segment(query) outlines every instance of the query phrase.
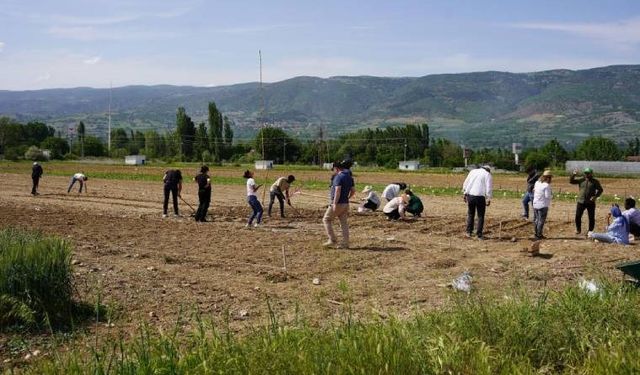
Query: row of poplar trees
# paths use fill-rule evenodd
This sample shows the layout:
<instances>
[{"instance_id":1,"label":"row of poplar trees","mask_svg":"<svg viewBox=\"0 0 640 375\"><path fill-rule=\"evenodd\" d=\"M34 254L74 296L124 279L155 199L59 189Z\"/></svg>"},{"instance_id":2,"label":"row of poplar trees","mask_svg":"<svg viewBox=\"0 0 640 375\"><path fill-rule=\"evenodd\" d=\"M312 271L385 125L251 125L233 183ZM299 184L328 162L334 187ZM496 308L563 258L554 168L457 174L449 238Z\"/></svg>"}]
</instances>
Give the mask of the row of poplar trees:
<instances>
[{"instance_id":1,"label":"row of poplar trees","mask_svg":"<svg viewBox=\"0 0 640 375\"><path fill-rule=\"evenodd\" d=\"M183 107L178 107L176 118L176 136L179 143L180 159L185 161L206 160L210 160L218 162L229 157L232 151L233 133L232 127L234 123L221 113L214 102L209 102L208 107L208 127L203 121L196 126Z\"/></svg>"}]
</instances>

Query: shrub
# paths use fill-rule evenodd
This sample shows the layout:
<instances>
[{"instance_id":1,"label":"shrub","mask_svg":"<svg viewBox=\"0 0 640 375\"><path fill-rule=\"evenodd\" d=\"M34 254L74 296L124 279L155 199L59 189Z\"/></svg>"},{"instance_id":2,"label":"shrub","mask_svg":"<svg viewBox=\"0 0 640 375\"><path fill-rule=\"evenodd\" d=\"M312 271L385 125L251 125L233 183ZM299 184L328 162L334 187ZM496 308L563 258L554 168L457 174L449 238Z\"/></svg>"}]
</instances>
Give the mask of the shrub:
<instances>
[{"instance_id":1,"label":"shrub","mask_svg":"<svg viewBox=\"0 0 640 375\"><path fill-rule=\"evenodd\" d=\"M70 260L71 256L70 245L66 242L58 238L46 237L40 233L11 228L0 230L0 326L19 325L34 327L49 323L53 326L70 322L73 308L72 295L72 273Z\"/></svg>"},{"instance_id":2,"label":"shrub","mask_svg":"<svg viewBox=\"0 0 640 375\"><path fill-rule=\"evenodd\" d=\"M24 156L26 160L41 161L47 160L46 159L43 152L43 151L36 146L30 146L25 153Z\"/></svg>"}]
</instances>

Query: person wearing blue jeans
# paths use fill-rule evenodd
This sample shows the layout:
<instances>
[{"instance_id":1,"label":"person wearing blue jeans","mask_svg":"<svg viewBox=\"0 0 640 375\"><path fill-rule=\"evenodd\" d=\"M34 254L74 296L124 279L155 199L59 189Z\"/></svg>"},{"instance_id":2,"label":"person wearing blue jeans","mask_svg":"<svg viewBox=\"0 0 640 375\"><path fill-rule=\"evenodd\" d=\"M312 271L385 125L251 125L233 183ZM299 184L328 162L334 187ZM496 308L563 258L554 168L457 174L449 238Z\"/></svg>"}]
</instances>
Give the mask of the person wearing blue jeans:
<instances>
[{"instance_id":1,"label":"person wearing blue jeans","mask_svg":"<svg viewBox=\"0 0 640 375\"><path fill-rule=\"evenodd\" d=\"M246 170L243 177L247 179L247 201L252 209L253 211L248 220L246 227L251 229L251 226L257 227L260 225L263 213L263 208L256 195L257 190L263 185L256 185L253 172ZM257 221L253 224L254 219Z\"/></svg>"},{"instance_id":2,"label":"person wearing blue jeans","mask_svg":"<svg viewBox=\"0 0 640 375\"><path fill-rule=\"evenodd\" d=\"M533 190L536 182L540 176L537 171L534 167L528 167L527 170L527 187L522 200L523 212L522 217L528 220L529 216L529 204L532 204L534 199Z\"/></svg>"}]
</instances>

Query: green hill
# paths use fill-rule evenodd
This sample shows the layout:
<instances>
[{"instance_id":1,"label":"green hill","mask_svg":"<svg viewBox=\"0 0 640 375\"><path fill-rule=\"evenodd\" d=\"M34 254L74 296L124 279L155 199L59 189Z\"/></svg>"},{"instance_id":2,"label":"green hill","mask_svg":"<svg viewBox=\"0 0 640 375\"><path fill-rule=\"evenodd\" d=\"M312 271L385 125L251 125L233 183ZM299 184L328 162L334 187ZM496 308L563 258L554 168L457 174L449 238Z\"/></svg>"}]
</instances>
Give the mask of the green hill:
<instances>
[{"instance_id":1,"label":"green hill","mask_svg":"<svg viewBox=\"0 0 640 375\"><path fill-rule=\"evenodd\" d=\"M265 104L264 121L280 126L299 136L311 136L323 125L331 136L363 127L428 122L434 136L444 136L471 146L505 146L515 141L535 146L556 137L570 146L590 135L604 135L623 142L626 138L640 136L640 65L605 67L578 71L558 70L530 73L480 72L475 73L431 75L415 78L393 78L362 76L321 78L299 77L265 85L261 96L258 82L219 87L160 86L129 86L112 89L112 125L118 127L164 130L174 128L176 107L184 106L195 121L206 121L207 102L214 100L223 112L236 122L236 136L251 137L262 122L262 94ZM91 134L106 135L109 89L74 88L30 91L0 91L0 115L14 117L22 121L38 120L62 129L83 119Z\"/></svg>"}]
</instances>

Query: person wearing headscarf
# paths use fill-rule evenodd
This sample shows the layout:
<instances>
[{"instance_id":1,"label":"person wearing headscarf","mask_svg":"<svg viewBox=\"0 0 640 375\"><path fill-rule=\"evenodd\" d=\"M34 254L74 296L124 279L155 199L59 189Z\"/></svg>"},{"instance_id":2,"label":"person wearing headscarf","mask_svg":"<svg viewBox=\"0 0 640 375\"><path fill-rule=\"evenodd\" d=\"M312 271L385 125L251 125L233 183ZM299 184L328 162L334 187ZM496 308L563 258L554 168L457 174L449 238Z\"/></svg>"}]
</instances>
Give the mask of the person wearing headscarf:
<instances>
[{"instance_id":1,"label":"person wearing headscarf","mask_svg":"<svg viewBox=\"0 0 640 375\"><path fill-rule=\"evenodd\" d=\"M263 212L263 208L260 202L257 198L256 192L263 185L257 185L254 178L254 174L252 171L246 170L243 177L247 179L246 185L247 193L247 201L252 209L252 213L247 222L246 227L249 228L254 227L258 227L261 223ZM252 223L255 218L256 222Z\"/></svg>"},{"instance_id":2,"label":"person wearing headscarf","mask_svg":"<svg viewBox=\"0 0 640 375\"><path fill-rule=\"evenodd\" d=\"M32 173L32 183L33 181L31 194L35 196L40 194L37 191L39 184L39 179L42 177L43 173L43 169L41 165L37 162L33 162Z\"/></svg>"},{"instance_id":3,"label":"person wearing headscarf","mask_svg":"<svg viewBox=\"0 0 640 375\"><path fill-rule=\"evenodd\" d=\"M212 194L211 181L210 177L208 174L209 170L208 166L204 165L200 168L200 172L194 179L198 185L198 189L199 205L195 215L195 222L206 222L206 217L207 213L211 200L211 192Z\"/></svg>"},{"instance_id":4,"label":"person wearing headscarf","mask_svg":"<svg viewBox=\"0 0 640 375\"><path fill-rule=\"evenodd\" d=\"M400 182L396 182L398 183L393 183L386 186L384 190L382 192L382 197L384 197L387 201L388 202L392 200L394 198L400 195L401 191L405 190L407 187L406 183Z\"/></svg>"},{"instance_id":5,"label":"person wearing headscarf","mask_svg":"<svg viewBox=\"0 0 640 375\"><path fill-rule=\"evenodd\" d=\"M181 196L182 184L183 178L180 170L176 169L177 170L167 170L163 176L164 188L163 214L163 218L167 217L169 197L171 193L173 204L174 216L179 217L178 198L182 197Z\"/></svg>"},{"instance_id":6,"label":"person wearing headscarf","mask_svg":"<svg viewBox=\"0 0 640 375\"><path fill-rule=\"evenodd\" d=\"M608 243L625 244L625 245L629 244L629 224L627 220L623 215L618 205L612 205L609 216L610 215L613 219L612 223L607 228L607 233L597 233L589 232L588 238L601 242Z\"/></svg>"},{"instance_id":7,"label":"person wearing headscarf","mask_svg":"<svg viewBox=\"0 0 640 375\"><path fill-rule=\"evenodd\" d=\"M595 211L597 198L601 196L603 192L603 189L599 181L593 177L593 170L589 167L584 168L582 177L578 177L576 169L574 170L570 178L570 184L578 185L579 189L575 217L576 233L577 235L581 234L582 217L585 210L587 210L589 227L587 231L592 232L595 226Z\"/></svg>"}]
</instances>

